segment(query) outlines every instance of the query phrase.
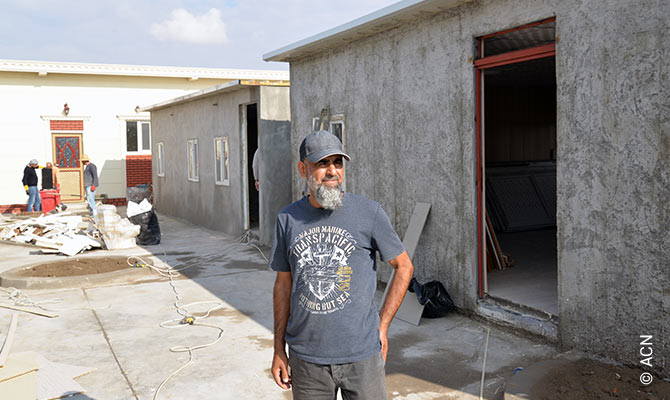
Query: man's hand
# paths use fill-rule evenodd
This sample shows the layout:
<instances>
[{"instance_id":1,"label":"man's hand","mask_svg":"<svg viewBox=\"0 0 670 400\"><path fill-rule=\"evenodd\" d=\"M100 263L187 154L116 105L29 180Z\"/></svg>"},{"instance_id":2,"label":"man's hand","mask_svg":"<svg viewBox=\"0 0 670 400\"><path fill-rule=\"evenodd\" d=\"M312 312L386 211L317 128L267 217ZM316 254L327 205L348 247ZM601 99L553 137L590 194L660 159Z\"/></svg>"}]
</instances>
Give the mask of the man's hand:
<instances>
[{"instance_id":1,"label":"man's hand","mask_svg":"<svg viewBox=\"0 0 670 400\"><path fill-rule=\"evenodd\" d=\"M271 370L275 381L278 386L283 389L289 389L291 386L291 380L288 369L288 358L286 355L286 349L285 338L288 319L290 312L290 303L292 287L292 276L291 272L277 272L273 293L274 334L274 353Z\"/></svg>"},{"instance_id":2,"label":"man's hand","mask_svg":"<svg viewBox=\"0 0 670 400\"><path fill-rule=\"evenodd\" d=\"M96 188L95 185L92 185L91 187L91 191L93 191L94 192Z\"/></svg>"},{"instance_id":3,"label":"man's hand","mask_svg":"<svg viewBox=\"0 0 670 400\"><path fill-rule=\"evenodd\" d=\"M384 362L386 362L388 350L388 335L386 331L384 331L380 330L379 336L380 335L381 348L381 352Z\"/></svg>"},{"instance_id":4,"label":"man's hand","mask_svg":"<svg viewBox=\"0 0 670 400\"><path fill-rule=\"evenodd\" d=\"M255 187L258 192L259 190L259 181L257 180L255 180Z\"/></svg>"},{"instance_id":5,"label":"man's hand","mask_svg":"<svg viewBox=\"0 0 670 400\"><path fill-rule=\"evenodd\" d=\"M291 381L288 369L288 359L285 352L279 352L275 351L273 359L271 371L275 381L278 386L283 389L291 389Z\"/></svg>"},{"instance_id":6,"label":"man's hand","mask_svg":"<svg viewBox=\"0 0 670 400\"><path fill-rule=\"evenodd\" d=\"M413 265L406 250L405 251L389 262L395 271L392 281L387 284L390 286L380 312L380 324L379 329L380 335L380 339L382 346L382 355L385 361L388 350L388 329L392 320L401 304L406 292L413 273Z\"/></svg>"}]
</instances>

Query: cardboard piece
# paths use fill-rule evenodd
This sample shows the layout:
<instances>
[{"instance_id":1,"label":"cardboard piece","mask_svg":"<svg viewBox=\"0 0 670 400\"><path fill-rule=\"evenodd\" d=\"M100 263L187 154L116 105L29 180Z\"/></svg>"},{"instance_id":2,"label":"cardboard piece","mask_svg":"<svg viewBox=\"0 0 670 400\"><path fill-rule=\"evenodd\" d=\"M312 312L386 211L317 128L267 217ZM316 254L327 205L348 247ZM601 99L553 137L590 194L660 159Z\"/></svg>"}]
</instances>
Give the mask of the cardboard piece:
<instances>
[{"instance_id":1,"label":"cardboard piece","mask_svg":"<svg viewBox=\"0 0 670 400\"><path fill-rule=\"evenodd\" d=\"M429 203L422 203L418 202L415 207L403 240L403 244L411 260L412 259L417 246L422 231L431 207ZM413 293L407 293L404 298L394 318L396 318L412 324L418 327L424 306L419 303L416 297ZM384 304L391 283L395 275L395 270L393 270L382 299L382 304Z\"/></svg>"},{"instance_id":2,"label":"cardboard piece","mask_svg":"<svg viewBox=\"0 0 670 400\"><path fill-rule=\"evenodd\" d=\"M0 392L2 398L13 399L37 399L37 371L39 366L34 357L34 353L22 353L20 354L12 354L8 359L4 367L0 368Z\"/></svg>"}]
</instances>

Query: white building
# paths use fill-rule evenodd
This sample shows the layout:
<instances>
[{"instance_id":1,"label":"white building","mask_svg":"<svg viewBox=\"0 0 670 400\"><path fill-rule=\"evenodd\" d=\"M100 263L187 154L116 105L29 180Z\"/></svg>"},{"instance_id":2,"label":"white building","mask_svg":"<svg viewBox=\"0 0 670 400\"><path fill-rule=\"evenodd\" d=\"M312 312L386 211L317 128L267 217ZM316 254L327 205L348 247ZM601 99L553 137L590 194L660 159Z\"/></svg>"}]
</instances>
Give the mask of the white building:
<instances>
[{"instance_id":1,"label":"white building","mask_svg":"<svg viewBox=\"0 0 670 400\"><path fill-rule=\"evenodd\" d=\"M61 168L61 194L65 202L83 201L81 154L86 153L97 166L100 182L97 195L114 204L125 204L126 188L143 183L151 183L151 132L149 112L139 112L139 106L156 103L209 87L235 80L268 81L289 81L288 71L235 70L229 69L97 64L10 60L0 60L0 131L6 142L1 151L5 167L0 170L0 212L25 209L27 199L21 181L23 170L30 159L36 158L43 167L49 160Z\"/></svg>"}]
</instances>

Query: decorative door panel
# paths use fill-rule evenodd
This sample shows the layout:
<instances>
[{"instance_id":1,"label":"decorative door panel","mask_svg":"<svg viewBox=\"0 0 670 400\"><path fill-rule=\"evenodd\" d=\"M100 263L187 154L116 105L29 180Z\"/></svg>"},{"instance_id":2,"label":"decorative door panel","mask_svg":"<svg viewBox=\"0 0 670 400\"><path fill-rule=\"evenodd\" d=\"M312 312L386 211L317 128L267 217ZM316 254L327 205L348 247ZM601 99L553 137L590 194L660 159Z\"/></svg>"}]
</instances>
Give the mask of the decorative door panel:
<instances>
[{"instance_id":1,"label":"decorative door panel","mask_svg":"<svg viewBox=\"0 0 670 400\"><path fill-rule=\"evenodd\" d=\"M83 184L83 166L81 162L82 150L82 135L77 133L59 133L53 135L53 140L52 144L54 165L60 169L61 191L61 200L65 202L73 202L82 201L84 197Z\"/></svg>"}]
</instances>

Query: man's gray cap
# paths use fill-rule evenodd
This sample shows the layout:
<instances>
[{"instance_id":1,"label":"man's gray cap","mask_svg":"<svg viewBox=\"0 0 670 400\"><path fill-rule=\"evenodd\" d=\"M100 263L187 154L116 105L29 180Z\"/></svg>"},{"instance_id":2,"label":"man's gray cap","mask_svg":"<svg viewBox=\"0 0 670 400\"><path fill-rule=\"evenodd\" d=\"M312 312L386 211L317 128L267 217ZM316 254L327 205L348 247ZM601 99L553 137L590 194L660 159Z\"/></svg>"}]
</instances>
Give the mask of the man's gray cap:
<instances>
[{"instance_id":1,"label":"man's gray cap","mask_svg":"<svg viewBox=\"0 0 670 400\"><path fill-rule=\"evenodd\" d=\"M32 159L31 161L30 159L29 165L38 165L38 163L37 159Z\"/></svg>"},{"instance_id":2,"label":"man's gray cap","mask_svg":"<svg viewBox=\"0 0 670 400\"><path fill-rule=\"evenodd\" d=\"M324 130L312 132L305 137L300 146L300 159L302 162L305 158L311 162L315 162L332 155L341 155L348 160L351 158L343 151L341 142L336 136L329 132Z\"/></svg>"}]
</instances>

